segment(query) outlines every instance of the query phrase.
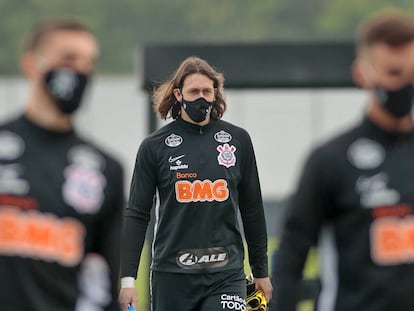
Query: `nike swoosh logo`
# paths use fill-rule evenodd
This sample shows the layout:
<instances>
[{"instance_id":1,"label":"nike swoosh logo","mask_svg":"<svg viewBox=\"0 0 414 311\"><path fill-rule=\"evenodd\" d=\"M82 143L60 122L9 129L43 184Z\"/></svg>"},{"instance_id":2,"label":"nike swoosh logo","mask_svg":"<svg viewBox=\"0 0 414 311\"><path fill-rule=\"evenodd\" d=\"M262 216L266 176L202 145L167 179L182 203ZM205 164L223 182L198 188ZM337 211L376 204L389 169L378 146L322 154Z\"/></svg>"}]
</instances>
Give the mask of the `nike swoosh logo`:
<instances>
[{"instance_id":1,"label":"nike swoosh logo","mask_svg":"<svg viewBox=\"0 0 414 311\"><path fill-rule=\"evenodd\" d=\"M173 158L171 155L168 160L171 164L172 163L184 157L186 155L181 155Z\"/></svg>"}]
</instances>

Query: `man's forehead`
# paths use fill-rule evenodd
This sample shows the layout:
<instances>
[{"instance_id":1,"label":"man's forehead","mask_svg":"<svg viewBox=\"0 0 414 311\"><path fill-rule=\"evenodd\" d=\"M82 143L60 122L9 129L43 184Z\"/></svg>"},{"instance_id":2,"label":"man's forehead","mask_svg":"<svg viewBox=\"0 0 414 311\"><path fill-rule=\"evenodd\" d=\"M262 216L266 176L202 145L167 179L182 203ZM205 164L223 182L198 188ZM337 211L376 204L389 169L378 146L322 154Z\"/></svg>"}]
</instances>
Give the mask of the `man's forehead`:
<instances>
[{"instance_id":1,"label":"man's forehead","mask_svg":"<svg viewBox=\"0 0 414 311\"><path fill-rule=\"evenodd\" d=\"M208 76L201 74L192 74L187 77L184 81L183 86L187 88L198 88L196 89L205 88L213 88L214 83L215 82L208 77Z\"/></svg>"},{"instance_id":2,"label":"man's forehead","mask_svg":"<svg viewBox=\"0 0 414 311\"><path fill-rule=\"evenodd\" d=\"M403 63L408 64L412 63L414 66L414 41L401 46L391 46L384 43L378 43L371 46L364 51L363 56L369 60L374 62L389 63Z\"/></svg>"},{"instance_id":3,"label":"man's forehead","mask_svg":"<svg viewBox=\"0 0 414 311\"><path fill-rule=\"evenodd\" d=\"M369 53L384 54L390 54L394 55L404 53L414 53L414 41L413 41L406 44L395 46L390 45L383 42L379 42L371 45L372 46L367 47L366 51Z\"/></svg>"},{"instance_id":4,"label":"man's forehead","mask_svg":"<svg viewBox=\"0 0 414 311\"><path fill-rule=\"evenodd\" d=\"M96 38L90 33L85 31L71 30L55 30L46 35L42 41L39 48L40 51L45 51L50 48L55 49L59 49L76 52L77 51L83 50L92 54L96 54L98 51L98 44Z\"/></svg>"}]
</instances>

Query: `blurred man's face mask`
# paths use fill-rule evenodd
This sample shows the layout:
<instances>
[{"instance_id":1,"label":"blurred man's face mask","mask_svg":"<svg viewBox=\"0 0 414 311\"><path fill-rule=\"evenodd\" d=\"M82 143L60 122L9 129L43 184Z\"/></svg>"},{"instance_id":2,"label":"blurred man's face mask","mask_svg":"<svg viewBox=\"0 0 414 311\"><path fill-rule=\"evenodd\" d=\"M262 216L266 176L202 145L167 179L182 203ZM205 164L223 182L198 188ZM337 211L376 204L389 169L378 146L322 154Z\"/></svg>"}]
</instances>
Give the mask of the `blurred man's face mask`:
<instances>
[{"instance_id":1,"label":"blurred man's face mask","mask_svg":"<svg viewBox=\"0 0 414 311\"><path fill-rule=\"evenodd\" d=\"M70 114L77 110L80 107L85 90L89 80L89 76L86 74L78 72L68 68L55 68L57 69L52 69L46 72L44 78L44 84L47 91L57 106L59 110L65 114Z\"/></svg>"},{"instance_id":2,"label":"blurred man's face mask","mask_svg":"<svg viewBox=\"0 0 414 311\"><path fill-rule=\"evenodd\" d=\"M392 115L397 118L400 118L408 115L411 113L414 102L414 86L411 84L407 84L399 89L393 90L388 90L376 85L374 89L374 93L378 100L381 105Z\"/></svg>"}]
</instances>

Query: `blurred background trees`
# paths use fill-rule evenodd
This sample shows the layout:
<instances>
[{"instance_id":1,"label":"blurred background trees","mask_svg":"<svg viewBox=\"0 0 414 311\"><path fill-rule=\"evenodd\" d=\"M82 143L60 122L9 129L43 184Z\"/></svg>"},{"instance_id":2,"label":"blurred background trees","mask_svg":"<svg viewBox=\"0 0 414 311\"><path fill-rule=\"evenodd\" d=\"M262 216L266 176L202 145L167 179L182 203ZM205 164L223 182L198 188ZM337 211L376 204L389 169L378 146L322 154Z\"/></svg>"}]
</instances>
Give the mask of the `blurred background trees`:
<instances>
[{"instance_id":1,"label":"blurred background trees","mask_svg":"<svg viewBox=\"0 0 414 311\"><path fill-rule=\"evenodd\" d=\"M97 34L101 44L101 57L98 67L99 74L108 74L131 73L135 71L138 62L139 48L147 43L189 42L208 43L297 41L302 40L353 40L357 23L364 17L380 9L391 8L399 8L414 16L414 1L408 0L252 0L95 0L0 0L0 76L17 74L19 69L17 61L25 32L35 21L48 16L74 16L87 23Z\"/></svg>"}]
</instances>

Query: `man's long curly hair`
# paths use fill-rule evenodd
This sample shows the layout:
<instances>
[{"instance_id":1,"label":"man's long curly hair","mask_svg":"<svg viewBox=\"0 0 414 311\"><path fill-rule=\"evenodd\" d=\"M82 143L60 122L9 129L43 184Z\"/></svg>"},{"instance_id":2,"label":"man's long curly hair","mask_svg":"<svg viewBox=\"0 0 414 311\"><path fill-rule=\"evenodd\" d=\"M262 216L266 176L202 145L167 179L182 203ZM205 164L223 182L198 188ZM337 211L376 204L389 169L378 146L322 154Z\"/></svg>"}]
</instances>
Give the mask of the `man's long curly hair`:
<instances>
[{"instance_id":1,"label":"man's long curly hair","mask_svg":"<svg viewBox=\"0 0 414 311\"><path fill-rule=\"evenodd\" d=\"M184 60L173 75L171 79L155 88L152 96L152 100L154 109L158 114L161 119L171 118L176 119L180 114L181 108L180 104L176 99L174 95L174 89L182 89L185 80L189 75L196 74L201 74L206 76L213 81L213 83L215 90L215 100L211 112L211 119L220 119L223 115L226 109L226 103L224 97L224 79L223 74L218 72L214 69L204 60L200 58L192 56Z\"/></svg>"}]
</instances>

